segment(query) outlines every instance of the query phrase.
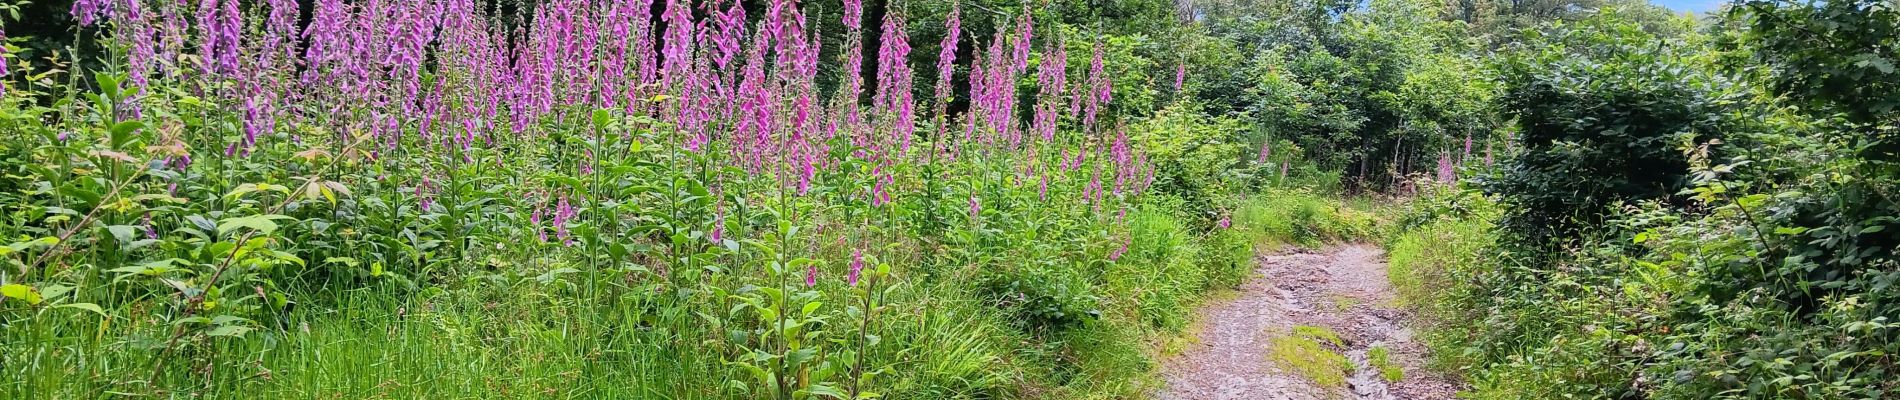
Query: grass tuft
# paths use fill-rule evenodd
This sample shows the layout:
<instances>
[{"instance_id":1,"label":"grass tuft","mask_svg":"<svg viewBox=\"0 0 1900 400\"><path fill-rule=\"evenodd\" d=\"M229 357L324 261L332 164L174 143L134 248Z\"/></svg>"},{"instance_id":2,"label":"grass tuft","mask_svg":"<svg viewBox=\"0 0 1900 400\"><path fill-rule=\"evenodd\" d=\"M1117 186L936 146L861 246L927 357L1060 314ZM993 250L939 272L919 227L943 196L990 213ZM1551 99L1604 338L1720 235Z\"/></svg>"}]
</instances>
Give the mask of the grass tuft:
<instances>
[{"instance_id":1,"label":"grass tuft","mask_svg":"<svg viewBox=\"0 0 1900 400\"><path fill-rule=\"evenodd\" d=\"M1368 362L1371 367L1379 371L1381 377L1388 382L1397 382L1403 380L1403 368L1391 361L1389 349L1382 346L1375 346L1367 351Z\"/></svg>"},{"instance_id":2,"label":"grass tuft","mask_svg":"<svg viewBox=\"0 0 1900 400\"><path fill-rule=\"evenodd\" d=\"M1345 378L1355 370L1354 365L1344 356L1333 349L1343 348L1343 342L1335 332L1323 327L1301 325L1294 328L1292 334L1273 339L1271 346L1271 358L1282 368L1299 375L1322 387L1341 387L1345 382Z\"/></svg>"}]
</instances>

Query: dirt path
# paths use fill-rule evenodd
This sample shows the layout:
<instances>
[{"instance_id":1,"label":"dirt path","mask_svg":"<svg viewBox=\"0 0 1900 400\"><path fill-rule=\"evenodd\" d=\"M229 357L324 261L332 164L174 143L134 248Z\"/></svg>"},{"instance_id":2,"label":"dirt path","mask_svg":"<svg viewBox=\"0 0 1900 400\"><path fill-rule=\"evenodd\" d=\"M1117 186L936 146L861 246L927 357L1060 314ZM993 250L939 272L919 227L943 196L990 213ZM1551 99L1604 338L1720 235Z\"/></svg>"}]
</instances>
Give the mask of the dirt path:
<instances>
[{"instance_id":1,"label":"dirt path","mask_svg":"<svg viewBox=\"0 0 1900 400\"><path fill-rule=\"evenodd\" d=\"M1404 313L1392 307L1394 294L1387 277L1381 250L1364 244L1331 248L1321 253L1300 253L1260 257L1259 276L1240 287L1236 298L1209 305L1200 316L1199 341L1165 363L1164 373L1169 385L1156 397L1165 400L1240 399L1452 399L1456 385L1423 369L1423 346L1411 339L1411 331L1403 325ZM1301 374L1275 357L1293 352L1275 351L1275 340L1293 337L1296 326L1309 333L1318 327L1338 334L1339 346L1320 340L1327 352L1344 356L1354 366L1349 374L1338 368L1332 369L1344 382L1330 387L1316 383L1311 374ZM1402 378L1393 383L1383 379L1368 354L1374 348L1387 349L1389 363L1403 370Z\"/></svg>"}]
</instances>

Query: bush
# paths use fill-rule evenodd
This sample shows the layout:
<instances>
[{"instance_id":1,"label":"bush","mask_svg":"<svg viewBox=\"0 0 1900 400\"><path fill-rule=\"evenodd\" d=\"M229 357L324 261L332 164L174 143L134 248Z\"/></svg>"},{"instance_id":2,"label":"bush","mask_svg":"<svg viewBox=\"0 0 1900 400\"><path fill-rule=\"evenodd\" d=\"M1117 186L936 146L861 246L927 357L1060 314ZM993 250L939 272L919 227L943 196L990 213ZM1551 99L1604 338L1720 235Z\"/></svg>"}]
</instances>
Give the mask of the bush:
<instances>
[{"instance_id":1,"label":"bush","mask_svg":"<svg viewBox=\"0 0 1900 400\"><path fill-rule=\"evenodd\" d=\"M1508 211L1499 226L1510 233L1503 236L1533 255L1546 255L1567 244L1573 244L1583 228L1600 225L1610 204L1655 199L1678 205L1686 199L1676 194L1688 185L1689 164L1683 150L1729 135L1737 94L1726 81L1682 64L1662 39L1642 31L1635 23L1606 17L1586 20L1584 26L1558 31L1541 51L1509 59L1502 67L1506 93L1500 98L1505 109L1516 117L1521 136L1522 151L1504 161L1497 172L1478 181L1487 193L1498 195Z\"/></svg>"}]
</instances>

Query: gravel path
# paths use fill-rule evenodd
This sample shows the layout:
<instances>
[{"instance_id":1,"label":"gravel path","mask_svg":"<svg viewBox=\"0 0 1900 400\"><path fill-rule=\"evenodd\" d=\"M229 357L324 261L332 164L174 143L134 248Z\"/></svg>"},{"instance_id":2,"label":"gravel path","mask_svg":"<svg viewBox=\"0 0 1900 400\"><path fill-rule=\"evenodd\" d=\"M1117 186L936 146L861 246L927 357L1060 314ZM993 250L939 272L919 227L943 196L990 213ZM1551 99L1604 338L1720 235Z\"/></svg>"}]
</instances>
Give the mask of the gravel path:
<instances>
[{"instance_id":1,"label":"gravel path","mask_svg":"<svg viewBox=\"0 0 1900 400\"><path fill-rule=\"evenodd\" d=\"M1165 363L1164 374L1169 385L1156 396L1164 400L1261 399L1314 400L1337 399L1452 399L1458 385L1423 368L1424 350L1403 324L1405 313L1391 307L1394 294L1387 277L1381 250L1369 245L1349 245L1328 249L1321 253L1298 253L1260 257L1259 276L1240 287L1238 297L1207 306L1199 318L1198 342ZM1269 342L1301 325L1326 327L1338 333L1345 345L1342 353L1357 366L1342 387L1322 387L1299 375L1284 370L1270 359ZM1404 379L1389 384L1368 364L1366 352L1373 347L1389 348L1392 360L1404 370Z\"/></svg>"}]
</instances>

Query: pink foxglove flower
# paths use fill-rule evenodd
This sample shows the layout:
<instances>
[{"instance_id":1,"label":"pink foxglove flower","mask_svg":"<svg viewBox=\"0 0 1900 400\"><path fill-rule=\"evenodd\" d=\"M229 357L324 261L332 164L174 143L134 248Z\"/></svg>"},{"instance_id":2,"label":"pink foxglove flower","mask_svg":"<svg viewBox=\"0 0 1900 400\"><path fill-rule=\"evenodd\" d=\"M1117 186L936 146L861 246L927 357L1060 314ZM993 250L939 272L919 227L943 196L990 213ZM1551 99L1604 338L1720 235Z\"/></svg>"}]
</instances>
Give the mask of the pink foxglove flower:
<instances>
[{"instance_id":1,"label":"pink foxglove flower","mask_svg":"<svg viewBox=\"0 0 1900 400\"><path fill-rule=\"evenodd\" d=\"M105 0L78 0L73 2L70 11L71 15L83 26L91 26L103 19L110 17L114 8L113 1Z\"/></svg>"},{"instance_id":2,"label":"pink foxglove flower","mask_svg":"<svg viewBox=\"0 0 1900 400\"><path fill-rule=\"evenodd\" d=\"M805 283L807 287L816 287L818 276L818 271L815 264L813 264L808 266L805 277Z\"/></svg>"},{"instance_id":3,"label":"pink foxglove flower","mask_svg":"<svg viewBox=\"0 0 1900 400\"><path fill-rule=\"evenodd\" d=\"M864 267L864 262L863 253L861 249L854 250L853 259L850 265L847 277L848 285L855 287L859 280L861 272Z\"/></svg>"},{"instance_id":4,"label":"pink foxglove flower","mask_svg":"<svg viewBox=\"0 0 1900 400\"><path fill-rule=\"evenodd\" d=\"M4 46L0 46L0 78L3 78L8 75L8 71L6 57L8 53ZM7 37L4 30L4 27L0 27L0 43L6 42ZM3 80L0 80L0 96L6 95L6 89Z\"/></svg>"},{"instance_id":5,"label":"pink foxglove flower","mask_svg":"<svg viewBox=\"0 0 1900 400\"><path fill-rule=\"evenodd\" d=\"M969 198L968 202L970 217L974 219L979 216L982 209L981 205L980 198L973 193Z\"/></svg>"},{"instance_id":6,"label":"pink foxglove flower","mask_svg":"<svg viewBox=\"0 0 1900 400\"><path fill-rule=\"evenodd\" d=\"M1441 157L1438 161L1437 176L1438 181L1448 183L1452 182L1456 180L1454 165L1448 153L1441 153Z\"/></svg>"},{"instance_id":7,"label":"pink foxglove flower","mask_svg":"<svg viewBox=\"0 0 1900 400\"><path fill-rule=\"evenodd\" d=\"M1185 62L1177 65L1177 72L1174 83L1174 91L1179 92L1183 89L1186 76L1187 76L1187 68Z\"/></svg>"}]
</instances>

